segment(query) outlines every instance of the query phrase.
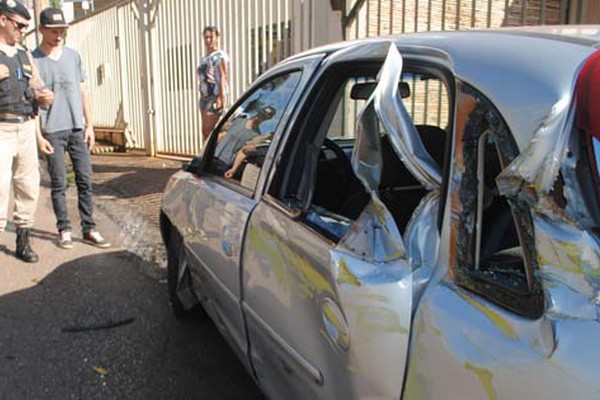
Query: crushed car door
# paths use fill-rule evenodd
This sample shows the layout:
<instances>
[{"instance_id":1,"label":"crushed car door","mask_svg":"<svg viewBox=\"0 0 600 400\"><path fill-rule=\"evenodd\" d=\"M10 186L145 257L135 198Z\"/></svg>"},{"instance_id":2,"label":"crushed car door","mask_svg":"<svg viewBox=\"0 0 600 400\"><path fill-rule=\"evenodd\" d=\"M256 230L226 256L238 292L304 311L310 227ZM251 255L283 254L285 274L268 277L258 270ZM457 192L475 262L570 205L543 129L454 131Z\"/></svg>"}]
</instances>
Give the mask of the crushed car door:
<instances>
[{"instance_id":1,"label":"crushed car door","mask_svg":"<svg viewBox=\"0 0 600 400\"><path fill-rule=\"evenodd\" d=\"M251 216L243 256L244 307L251 345L251 359L262 389L270 398L399 398L401 394L410 332L413 301L413 277L404 244L395 222L377 192L382 168L379 121L385 125L393 141L400 145L413 144L412 169L431 186L438 185L439 170L431 164L420 143L412 137L402 137L404 126L412 125L397 91L402 67L402 57L388 41L348 47L329 58L314 87L305 99L308 103L279 156L278 172L283 176L282 183L275 176L268 191ZM337 107L339 80L356 70L356 59L380 63L385 59L374 94L368 100L358 120L357 134L352 157L352 166L369 200L357 219L353 221L311 204L315 166L334 145L323 141L326 128L334 117L328 109ZM333 151L337 157L345 157L343 151ZM333 231L341 232L337 238Z\"/></svg>"},{"instance_id":2,"label":"crushed car door","mask_svg":"<svg viewBox=\"0 0 600 400\"><path fill-rule=\"evenodd\" d=\"M464 81L457 79L457 116L454 135L454 151L448 208L452 211L445 217L441 250L445 255L415 314L410 359L404 397L409 399L531 399L600 398L600 386L597 379L599 352L598 295L600 243L588 225L584 191L577 187L581 147L577 142L579 132L573 128L574 104L569 101L571 83L567 81L564 96L542 96L549 83L528 82L527 95L540 99L538 107L546 112L544 120L520 152L515 140L519 124L511 130L493 103L483 93Z\"/></svg>"}]
</instances>

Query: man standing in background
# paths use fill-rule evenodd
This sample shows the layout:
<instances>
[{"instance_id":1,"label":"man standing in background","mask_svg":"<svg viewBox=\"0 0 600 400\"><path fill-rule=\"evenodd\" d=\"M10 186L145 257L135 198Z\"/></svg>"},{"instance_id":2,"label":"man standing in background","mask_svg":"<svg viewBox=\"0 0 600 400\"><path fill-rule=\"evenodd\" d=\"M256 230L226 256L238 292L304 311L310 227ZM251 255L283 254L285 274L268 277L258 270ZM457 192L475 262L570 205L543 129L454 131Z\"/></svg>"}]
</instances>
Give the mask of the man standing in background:
<instances>
[{"instance_id":1,"label":"man standing in background","mask_svg":"<svg viewBox=\"0 0 600 400\"><path fill-rule=\"evenodd\" d=\"M105 248L111 246L96 229L93 213L92 171L90 154L95 142L90 105L85 84L86 77L81 58L78 52L64 45L68 25L61 10L57 8L45 8L40 15L40 31L42 35L42 43L33 53L42 77L48 86L52 87L55 94L54 104L49 109L41 111L41 133L38 138L39 146L42 152L46 154L51 183L52 202L59 234L58 247L69 249L73 248L72 229L67 207L66 196L67 181L66 176L65 153L68 152L72 162L78 194L78 207L81 223L83 241L94 246Z\"/></svg>"},{"instance_id":2,"label":"man standing in background","mask_svg":"<svg viewBox=\"0 0 600 400\"><path fill-rule=\"evenodd\" d=\"M43 107L52 103L53 95L51 91L44 89L30 54L19 44L29 26L30 14L22 4L15 0L0 0L0 233L4 231L7 223L11 182L14 195L14 204L13 221L16 226L16 257L31 264L40 259L30 246L30 230L33 226L39 191L40 178L36 140L36 117L38 105Z\"/></svg>"}]
</instances>

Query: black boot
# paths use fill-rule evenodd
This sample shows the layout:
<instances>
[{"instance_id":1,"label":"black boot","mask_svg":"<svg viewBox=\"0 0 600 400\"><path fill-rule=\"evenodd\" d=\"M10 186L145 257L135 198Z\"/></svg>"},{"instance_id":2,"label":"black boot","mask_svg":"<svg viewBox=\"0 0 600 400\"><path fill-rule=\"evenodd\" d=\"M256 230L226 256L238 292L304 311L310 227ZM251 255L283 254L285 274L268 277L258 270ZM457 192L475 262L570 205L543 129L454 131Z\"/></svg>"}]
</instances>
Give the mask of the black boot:
<instances>
[{"instance_id":1,"label":"black boot","mask_svg":"<svg viewBox=\"0 0 600 400\"><path fill-rule=\"evenodd\" d=\"M30 244L29 238L30 228L17 228L16 235L17 233L16 242L16 257L21 260L28 263L34 263L38 262L39 258L37 254L33 251Z\"/></svg>"}]
</instances>

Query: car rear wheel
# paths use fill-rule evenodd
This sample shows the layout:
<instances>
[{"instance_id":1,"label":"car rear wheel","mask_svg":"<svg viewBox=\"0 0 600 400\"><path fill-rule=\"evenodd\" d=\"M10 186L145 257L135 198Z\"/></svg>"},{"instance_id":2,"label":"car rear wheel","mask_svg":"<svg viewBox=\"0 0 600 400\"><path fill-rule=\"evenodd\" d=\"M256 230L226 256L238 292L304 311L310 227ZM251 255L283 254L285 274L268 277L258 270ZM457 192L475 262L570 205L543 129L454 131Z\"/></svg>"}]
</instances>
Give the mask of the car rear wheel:
<instances>
[{"instance_id":1,"label":"car rear wheel","mask_svg":"<svg viewBox=\"0 0 600 400\"><path fill-rule=\"evenodd\" d=\"M169 298L174 315L179 319L201 319L206 315L193 290L191 275L188 266L183 246L183 241L176 229L172 228L167 249L168 260L167 269L167 278ZM188 308L181 299L180 294L185 295L189 306Z\"/></svg>"}]
</instances>

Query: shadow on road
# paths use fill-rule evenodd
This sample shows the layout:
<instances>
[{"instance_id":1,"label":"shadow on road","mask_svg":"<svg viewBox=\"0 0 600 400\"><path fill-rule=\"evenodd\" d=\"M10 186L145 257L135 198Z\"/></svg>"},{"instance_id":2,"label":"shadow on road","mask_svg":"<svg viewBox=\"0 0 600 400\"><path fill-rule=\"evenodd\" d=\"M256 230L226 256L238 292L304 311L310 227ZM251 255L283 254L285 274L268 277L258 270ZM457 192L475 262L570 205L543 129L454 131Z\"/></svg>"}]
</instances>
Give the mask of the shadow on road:
<instances>
[{"instance_id":1,"label":"shadow on road","mask_svg":"<svg viewBox=\"0 0 600 400\"><path fill-rule=\"evenodd\" d=\"M166 285L144 276L138 270L140 259L128 252L120 251L88 256L63 264L41 280L32 283L33 287L0 297L0 398L22 399L179 399L196 398L207 399L262 398L256 386L210 322L179 322L174 319L167 302Z\"/></svg>"},{"instance_id":2,"label":"shadow on road","mask_svg":"<svg viewBox=\"0 0 600 400\"><path fill-rule=\"evenodd\" d=\"M99 195L117 195L122 198L127 198L144 196L157 193L162 193L164 187L170 176L176 172L181 168L150 168L133 165L128 166L102 165L94 164L95 179L94 188L95 193Z\"/></svg>"}]
</instances>

